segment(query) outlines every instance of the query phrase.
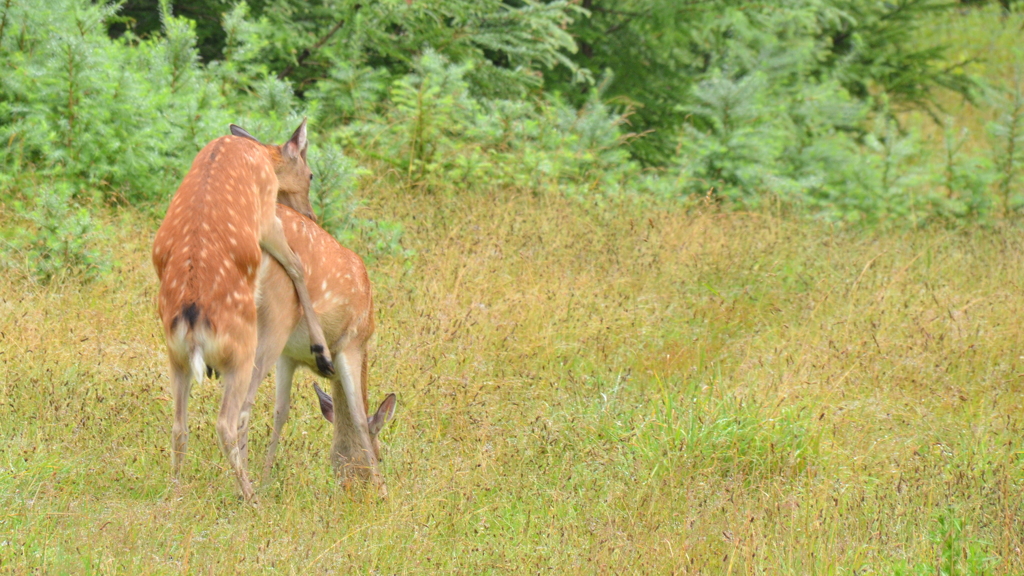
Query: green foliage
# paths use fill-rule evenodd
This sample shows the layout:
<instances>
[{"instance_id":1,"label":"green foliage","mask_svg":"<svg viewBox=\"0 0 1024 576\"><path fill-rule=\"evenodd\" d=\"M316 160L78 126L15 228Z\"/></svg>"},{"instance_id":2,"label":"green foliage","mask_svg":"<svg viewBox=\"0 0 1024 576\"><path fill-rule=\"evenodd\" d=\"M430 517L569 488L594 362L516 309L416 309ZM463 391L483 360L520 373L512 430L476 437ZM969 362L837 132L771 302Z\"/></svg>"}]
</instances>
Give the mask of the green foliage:
<instances>
[{"instance_id":1,"label":"green foliage","mask_svg":"<svg viewBox=\"0 0 1024 576\"><path fill-rule=\"evenodd\" d=\"M594 194L617 193L616 186L634 169L621 145L620 125L624 118L608 109L597 94L581 109L573 109L556 97L532 101L497 99L474 95L469 79L476 65L451 63L441 54L428 49L413 64L413 72L394 80L388 89L388 100L379 106L380 113L370 113L339 131L347 145L357 147L396 168L410 185L435 189L492 189L498 187L514 187L540 191L554 188L588 197ZM364 74L349 76L354 82L345 90L354 109L371 110L359 94L375 94L379 89L379 76Z\"/></svg>"},{"instance_id":2,"label":"green foliage","mask_svg":"<svg viewBox=\"0 0 1024 576\"><path fill-rule=\"evenodd\" d=\"M941 169L937 171L939 175L930 196L936 216L950 220L968 220L983 221L991 215L993 199L989 191L996 176L989 158L967 155L966 148L970 135L969 131L965 128L958 129L952 118L946 118L944 132Z\"/></svg>"},{"instance_id":3,"label":"green foliage","mask_svg":"<svg viewBox=\"0 0 1024 576\"><path fill-rule=\"evenodd\" d=\"M322 78L329 77L332 69L348 64L387 70L391 76L400 76L412 70L416 59L428 46L455 63L476 62L477 66L468 80L474 90L492 95L521 95L525 89L540 86L540 70L561 66L577 79L588 77L566 54L575 50L575 43L564 25L583 13L575 4L564 0L545 2L526 0L513 4L498 0L392 0L383 2L363 3L350 0L268 0L252 2L254 13L268 20L270 33L266 61L279 77L287 77L303 90Z\"/></svg>"},{"instance_id":4,"label":"green foliage","mask_svg":"<svg viewBox=\"0 0 1024 576\"><path fill-rule=\"evenodd\" d=\"M1005 215L1024 205L1018 189L1020 102L1005 100L991 129L996 177L983 156L970 150L971 134L947 132L940 151L907 125L905 111L916 108L938 118L936 87L971 96L974 84L938 45L921 40L915 29L947 6L937 0L900 0L892 4L858 0L788 0L768 6L732 0L680 4L663 0L633 0L611 8L602 0L551 3L458 0L390 1L357 6L352 0L256 0L221 6L218 0L133 2L123 7L59 0L37 10L26 0L4 0L0 52L8 64L0 79L1 186L12 194L29 194L23 174L68 181L74 190L99 190L107 203L155 204L167 198L199 147L237 122L268 142L284 134L305 114L320 137L399 175L410 189L461 194L510 187L600 203L610 198L709 198L741 207L781 206L838 221L922 223L989 219L997 205ZM327 192L317 201L334 231L359 229L353 191ZM175 14L220 14L219 31ZM384 244L397 247L401 232L379 223L363 223L391 239ZM340 155L339 174L356 170L354 161ZM144 8L158 15L159 29L141 15Z\"/></svg>"},{"instance_id":5,"label":"green foliage","mask_svg":"<svg viewBox=\"0 0 1024 576\"><path fill-rule=\"evenodd\" d=\"M265 67L252 61L259 48L260 27L244 23L245 4L237 5L225 20L231 26L228 59L209 69L199 65L194 22L173 15L165 3L160 10L164 34L143 41L129 32L115 42L106 37L104 24L117 10L113 5L96 6L79 0L57 0L43 8L24 0L14 0L4 14L10 29L19 30L19 35L0 36L0 55L8 59L8 68L0 79L0 137L9 144L0 159L8 172L17 173L29 168L49 177L74 181L76 186L101 190L108 201L134 203L156 201L170 196L198 149L224 132L230 122L244 123L264 134L280 134L298 122L297 103L289 85L267 74Z\"/></svg>"},{"instance_id":6,"label":"green foliage","mask_svg":"<svg viewBox=\"0 0 1024 576\"><path fill-rule=\"evenodd\" d=\"M933 563L920 563L912 565L900 564L893 567L895 576L924 576L937 574L943 576L983 576L999 573L995 570L1000 560L990 552L991 544L987 542L972 540L967 532L964 520L952 506L936 514L933 526L929 532L928 539L937 549L938 559Z\"/></svg>"},{"instance_id":7,"label":"green foliage","mask_svg":"<svg viewBox=\"0 0 1024 576\"><path fill-rule=\"evenodd\" d=\"M670 164L687 111L695 105L693 85L725 77L738 82L750 75L764 74L776 105L785 107L785 87L798 89L805 84L838 82L847 94L860 103L878 109L880 94L897 106L935 108L935 88L946 88L970 95L974 83L958 68L947 65L944 46L914 46L915 34L929 14L949 8L953 4L936 0L900 0L892 3L863 0L791 0L761 4L738 0L681 3L671 0L583 1L591 17L576 20L570 30L578 37L581 49L573 58L581 66L593 69L611 69L617 76L607 93L619 102L636 108L632 128L645 136L631 141L630 151L648 166ZM567 75L557 73L549 77L549 87L576 94Z\"/></svg>"},{"instance_id":8,"label":"green foliage","mask_svg":"<svg viewBox=\"0 0 1024 576\"><path fill-rule=\"evenodd\" d=\"M869 137L866 147L858 146L851 134L852 128L860 123L866 111L849 98L844 89L835 83L824 85L809 82L792 88L772 84L766 71L736 80L720 75L704 80L693 88L693 105L685 109L691 119L681 140L677 160L687 185L681 192L712 195L753 206L773 196L794 204L806 204L844 219L853 213L871 209L854 198L871 194L873 183L862 182L864 154L877 141Z\"/></svg>"},{"instance_id":9,"label":"green foliage","mask_svg":"<svg viewBox=\"0 0 1024 576\"><path fill-rule=\"evenodd\" d=\"M835 71L847 89L858 99L873 100L876 106L921 107L933 112L937 109L936 88L944 88L969 97L973 96L976 85L957 63L950 65L945 56L946 46L929 44L922 48L915 45L915 36L920 26L930 15L953 8L955 4L946 0L898 0L882 3L864 0L841 0L834 3L834 10L825 12L830 19L822 31L831 44L824 66ZM884 101L871 93L879 89L884 93Z\"/></svg>"},{"instance_id":10,"label":"green foliage","mask_svg":"<svg viewBox=\"0 0 1024 576\"><path fill-rule=\"evenodd\" d=\"M356 195L359 179L370 172L361 167L350 157L345 155L339 147L330 144L324 145L312 144L309 153L309 161L314 177L310 192L310 199L319 224L342 244L359 253L369 263L386 256L409 258L415 253L404 248L401 242L404 231L401 225L383 220L377 220L357 217L356 213L363 203Z\"/></svg>"},{"instance_id":11,"label":"green foliage","mask_svg":"<svg viewBox=\"0 0 1024 576\"><path fill-rule=\"evenodd\" d=\"M48 283L59 278L73 278L89 280L101 275L109 270L111 262L96 249L95 241L108 233L104 226L95 220L88 209L76 203L74 191L66 182L56 181L39 187L35 190L34 199L28 206L18 201L13 206L18 220L3 238L3 249L0 253L6 266L21 270L42 283Z\"/></svg>"},{"instance_id":12,"label":"green foliage","mask_svg":"<svg viewBox=\"0 0 1024 576\"><path fill-rule=\"evenodd\" d=\"M75 0L60 0L43 7L17 0L6 14L13 29L19 29L22 35L0 38L0 54L9 59L8 69L0 79L0 136L8 145L4 169L16 172L30 168L55 178L68 179L103 191L109 200L135 202L152 200L172 192L168 183L179 180L192 155L213 135L224 130L229 117L220 106L220 96L211 92L196 65L192 24L164 13L166 36L154 41L114 42L105 37L103 22L114 12L110 6L94 6Z\"/></svg>"},{"instance_id":13,"label":"green foliage","mask_svg":"<svg viewBox=\"0 0 1024 576\"><path fill-rule=\"evenodd\" d=\"M694 87L695 105L686 110L709 127L704 132L692 125L685 126L686 134L681 142L681 164L690 176L689 180L693 193L711 189L723 197L737 200L757 198L759 193L765 191L770 182L778 179L783 171L780 161L786 146L787 129L779 110L766 101L763 93L766 87L765 77L759 75L751 75L738 81L727 78L717 77L706 80Z\"/></svg>"},{"instance_id":14,"label":"green foliage","mask_svg":"<svg viewBox=\"0 0 1024 576\"><path fill-rule=\"evenodd\" d=\"M922 152L915 133L904 135L894 121L889 116L881 116L875 120L875 129L865 137L866 154L860 167L863 175L861 189L866 192L859 207L861 213L885 219L894 217L906 219L916 217L912 212L915 208L912 192L924 176L916 161Z\"/></svg>"},{"instance_id":15,"label":"green foliage","mask_svg":"<svg viewBox=\"0 0 1024 576\"><path fill-rule=\"evenodd\" d=\"M360 177L368 173L365 169L359 168L353 159L345 155L338 146L314 144L309 148L308 159L314 177L310 188L310 201L321 226L333 235L341 240L352 226L354 214L361 201L355 196L356 186Z\"/></svg>"},{"instance_id":16,"label":"green foliage","mask_svg":"<svg viewBox=\"0 0 1024 576\"><path fill-rule=\"evenodd\" d=\"M266 78L270 71L261 58L269 43L269 37L272 29L266 18L251 20L248 5L242 0L223 14L222 23L225 34L225 45L222 58L209 63L208 68L210 74L218 78L221 84L221 93L238 97L252 93L251 85L255 80Z\"/></svg>"},{"instance_id":17,"label":"green foliage","mask_svg":"<svg viewBox=\"0 0 1024 576\"><path fill-rule=\"evenodd\" d=\"M393 106L391 117L397 130L397 143L402 149L403 163L410 179L421 177L426 170L436 170L438 166L438 156L457 146L455 141L471 126L472 118L480 112L477 102L469 96L468 85L463 78L469 66L448 64L445 59L429 49L418 62L414 72L398 79L392 86L391 99Z\"/></svg>"},{"instance_id":18,"label":"green foliage","mask_svg":"<svg viewBox=\"0 0 1024 576\"><path fill-rule=\"evenodd\" d=\"M1015 64L1008 86L996 92L995 99L996 118L989 125L989 130L993 143L993 159L998 171L997 186L1002 212L1007 215L1019 211L1024 205L1024 195L1017 180L1024 162L1024 64Z\"/></svg>"},{"instance_id":19,"label":"green foliage","mask_svg":"<svg viewBox=\"0 0 1024 576\"><path fill-rule=\"evenodd\" d=\"M357 66L347 62L340 62L330 68L327 76L319 81L306 95L319 105L319 118L325 125L334 126L369 120L380 110L388 88L390 76L385 69L377 69L367 66Z\"/></svg>"},{"instance_id":20,"label":"green foliage","mask_svg":"<svg viewBox=\"0 0 1024 576\"><path fill-rule=\"evenodd\" d=\"M196 23L197 48L203 61L211 62L221 57L224 49L225 34L220 21L222 14L229 11L236 2L232 0L172 0L171 4L175 14ZM158 36L164 27L161 21L160 0L118 0L121 7L116 18L109 20L109 32L112 37L119 38L128 33L139 37L146 38Z\"/></svg>"},{"instance_id":21,"label":"green foliage","mask_svg":"<svg viewBox=\"0 0 1024 576\"><path fill-rule=\"evenodd\" d=\"M91 237L104 233L75 202L82 191L98 190L105 201L146 205L167 200L197 152L207 141L225 133L229 122L238 122L269 142L279 138L298 123L298 103L289 84L269 74L258 58L267 21L247 21L246 4L239 4L224 17L228 33L224 60L209 68L199 65L194 23L173 15L167 3L161 6L163 34L143 41L129 32L116 42L109 39L102 29L116 8L71 0L49 3L44 10L21 0L11 0L3 13L4 30L20 30L19 35L0 35L0 53L9 58L8 73L0 76L0 136L8 144L0 150L0 189L13 197L31 198L28 204L11 203L15 216L29 227L7 241L17 260L46 282L64 270L78 270L86 277L103 268L102 258L88 248ZM380 251L396 245L399 234L389 228ZM53 182L49 189L39 189L36 181ZM334 212L351 208L341 200ZM351 172L351 161L338 169Z\"/></svg>"},{"instance_id":22,"label":"green foliage","mask_svg":"<svg viewBox=\"0 0 1024 576\"><path fill-rule=\"evenodd\" d=\"M693 32L702 28L713 13L720 12L718 4L693 6L676 2L653 0L637 0L625 2L607 2L588 0L581 4L588 12L588 17L575 19L569 29L577 39L579 50L572 58L581 66L593 70L612 70L615 80L607 89L606 96L620 106L632 108L634 112L630 118L631 131L644 137L632 139L629 148L633 155L649 166L669 164L676 144L677 131L685 119L685 113L678 108L682 98L706 68L703 55L692 56L702 48L692 37ZM545 76L547 88L561 92L573 104L581 104L587 98L564 70L556 70Z\"/></svg>"},{"instance_id":23,"label":"green foliage","mask_svg":"<svg viewBox=\"0 0 1024 576\"><path fill-rule=\"evenodd\" d=\"M703 63L687 81L683 97L675 98L681 133L672 163L679 172L677 196L704 195L755 207L771 200L806 208L827 218L846 221L921 223L931 218L979 218L990 212L988 181L980 160L964 158L959 150L948 155L941 182L957 189L944 195L928 193L929 152L912 133L895 122L898 110L914 105L933 111L932 88L943 86L968 95L973 84L960 71L940 69L941 48L918 49L910 45L912 21L942 7L933 1L907 1L883 7L880 3L799 1L776 4L770 11L723 2L722 14L685 32L704 52Z\"/></svg>"}]
</instances>

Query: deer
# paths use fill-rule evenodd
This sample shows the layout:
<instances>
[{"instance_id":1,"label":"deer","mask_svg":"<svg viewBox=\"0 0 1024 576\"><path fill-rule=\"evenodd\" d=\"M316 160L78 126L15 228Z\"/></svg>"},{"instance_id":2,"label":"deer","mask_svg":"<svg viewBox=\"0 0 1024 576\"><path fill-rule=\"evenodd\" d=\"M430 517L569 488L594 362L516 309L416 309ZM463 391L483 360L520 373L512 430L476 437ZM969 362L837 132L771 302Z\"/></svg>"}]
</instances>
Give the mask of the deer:
<instances>
[{"instance_id":1,"label":"deer","mask_svg":"<svg viewBox=\"0 0 1024 576\"><path fill-rule=\"evenodd\" d=\"M380 456L379 431L395 416L396 394L388 394L372 415L368 414L368 345L375 329L373 302L369 277L363 259L339 243L310 217L290 207L290 199L283 197L276 210L289 244L302 259L311 297L334 356L335 375L322 374L309 350L309 334L299 303L283 268L271 258L264 257L260 275L261 290L258 300L258 344L252 381L246 407L251 406L258 386L276 360L274 426L266 457L262 480L270 477L282 431L289 415L293 377L297 367L304 366L321 376L331 376L333 397L340 399L344 407L336 411L331 397L314 384L323 417L333 424L331 459L336 475L347 483L353 479L369 480L383 498L388 494L379 468ZM245 451L248 430L243 430L241 443Z\"/></svg>"},{"instance_id":2,"label":"deer","mask_svg":"<svg viewBox=\"0 0 1024 576\"><path fill-rule=\"evenodd\" d=\"M302 262L289 245L276 212L277 200L283 198L312 215L308 194L312 173L306 161L308 143L305 119L284 145L265 145L239 127L231 125L231 134L211 141L198 154L173 197L154 239L152 259L160 284L157 300L170 366L174 418L171 437L172 474L178 480L188 441L187 410L191 381L201 382L207 369L221 374L224 392L216 424L218 442L234 474L243 497L250 501L254 493L238 438L238 430L246 428L250 415L246 402L257 346L257 314L258 278L264 251L283 268L299 301L310 336L309 351L321 373L333 374L334 366L308 291Z\"/></svg>"}]
</instances>

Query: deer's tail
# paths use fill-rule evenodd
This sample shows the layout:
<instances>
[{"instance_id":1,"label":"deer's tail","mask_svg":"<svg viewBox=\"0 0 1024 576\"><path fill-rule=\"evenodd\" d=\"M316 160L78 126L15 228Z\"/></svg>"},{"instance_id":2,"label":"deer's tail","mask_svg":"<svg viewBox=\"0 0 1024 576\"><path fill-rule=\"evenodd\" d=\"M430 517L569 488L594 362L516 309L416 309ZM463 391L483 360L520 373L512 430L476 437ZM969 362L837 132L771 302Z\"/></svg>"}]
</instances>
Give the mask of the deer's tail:
<instances>
[{"instance_id":1,"label":"deer's tail","mask_svg":"<svg viewBox=\"0 0 1024 576\"><path fill-rule=\"evenodd\" d=\"M197 384L201 385L207 370L202 350L202 347L193 342L190 345L189 359L193 377Z\"/></svg>"},{"instance_id":2,"label":"deer's tail","mask_svg":"<svg viewBox=\"0 0 1024 576\"><path fill-rule=\"evenodd\" d=\"M192 375L197 384L201 384L208 370L203 353L203 347L199 339L200 318L201 314L198 305L194 303L183 305L180 314L175 318L174 323L177 327L178 344L184 348Z\"/></svg>"}]
</instances>

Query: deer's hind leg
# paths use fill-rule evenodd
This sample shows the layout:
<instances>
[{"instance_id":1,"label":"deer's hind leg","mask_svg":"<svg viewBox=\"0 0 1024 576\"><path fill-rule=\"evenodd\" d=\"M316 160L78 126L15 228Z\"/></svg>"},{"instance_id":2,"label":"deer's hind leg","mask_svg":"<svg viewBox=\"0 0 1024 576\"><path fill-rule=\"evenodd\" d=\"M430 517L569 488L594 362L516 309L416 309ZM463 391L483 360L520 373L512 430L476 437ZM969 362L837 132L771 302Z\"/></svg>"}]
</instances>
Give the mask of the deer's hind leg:
<instances>
[{"instance_id":1,"label":"deer's hind leg","mask_svg":"<svg viewBox=\"0 0 1024 576\"><path fill-rule=\"evenodd\" d=\"M281 356L290 334L290 328L294 326L298 319L297 314L288 315L283 306L275 306L276 303L261 303L258 312L258 323L257 330L258 340L251 379L241 411L239 425L239 446L242 460L248 462L248 435L251 418L251 411L259 386L266 377L275 360Z\"/></svg>"},{"instance_id":2,"label":"deer's hind leg","mask_svg":"<svg viewBox=\"0 0 1024 576\"><path fill-rule=\"evenodd\" d=\"M216 425L220 446L234 472L240 489L245 499L249 500L253 497L254 492L246 470L247 466L239 440L239 429L247 428L248 424L242 420L243 407L247 398L255 354L254 347L240 347L230 368L225 370L222 374L224 393Z\"/></svg>"},{"instance_id":3,"label":"deer's hind leg","mask_svg":"<svg viewBox=\"0 0 1024 576\"><path fill-rule=\"evenodd\" d=\"M282 355L277 362L276 374L274 422L274 426L265 461L263 477L269 478L275 459L278 446L283 428L288 418L290 410L290 401L294 372L296 368L295 361Z\"/></svg>"},{"instance_id":4,"label":"deer's hind leg","mask_svg":"<svg viewBox=\"0 0 1024 576\"><path fill-rule=\"evenodd\" d=\"M173 477L177 480L187 450L188 434L187 415L190 390L192 381L191 369L179 365L172 361L171 366L171 390L173 401L174 420L172 426L171 445L172 471Z\"/></svg>"}]
</instances>

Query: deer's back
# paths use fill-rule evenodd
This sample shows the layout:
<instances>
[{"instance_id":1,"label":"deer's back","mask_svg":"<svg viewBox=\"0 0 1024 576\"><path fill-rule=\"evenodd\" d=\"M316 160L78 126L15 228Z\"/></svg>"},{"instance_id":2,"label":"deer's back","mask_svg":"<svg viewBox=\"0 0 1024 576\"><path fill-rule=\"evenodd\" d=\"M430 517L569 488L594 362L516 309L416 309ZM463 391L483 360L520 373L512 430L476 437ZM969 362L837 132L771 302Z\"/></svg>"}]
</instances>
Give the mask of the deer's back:
<instances>
[{"instance_id":1,"label":"deer's back","mask_svg":"<svg viewBox=\"0 0 1024 576\"><path fill-rule=\"evenodd\" d=\"M261 223L268 208L266 198L273 198L277 184L269 156L259 144L240 137L226 136L214 140L201 150L174 196L156 236L152 256L160 280L159 309L167 331L182 308L194 304L203 311L215 331L220 317L230 316L244 322L255 322L255 287L261 259L259 242Z\"/></svg>"},{"instance_id":2,"label":"deer's back","mask_svg":"<svg viewBox=\"0 0 1024 576\"><path fill-rule=\"evenodd\" d=\"M310 297L332 351L340 351L347 343L365 344L374 331L371 285L364 263L358 255L343 246L313 221L286 206L277 205L277 214L281 221L289 245L302 261ZM306 364L313 360L309 352L308 336L294 288L282 267L272 258L264 257L259 302L261 312L270 311L293 333L283 354Z\"/></svg>"}]
</instances>

